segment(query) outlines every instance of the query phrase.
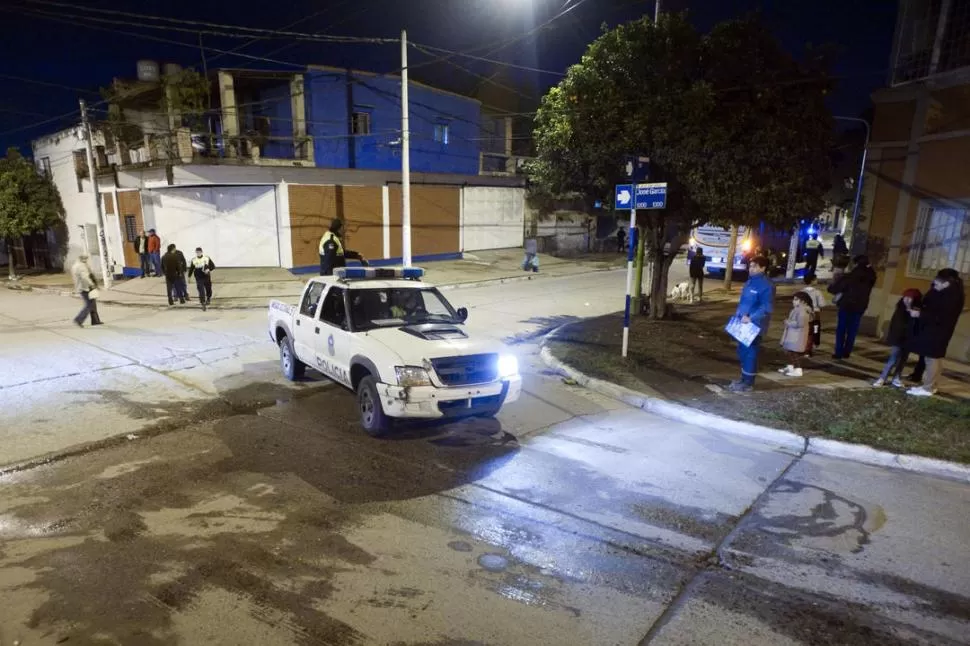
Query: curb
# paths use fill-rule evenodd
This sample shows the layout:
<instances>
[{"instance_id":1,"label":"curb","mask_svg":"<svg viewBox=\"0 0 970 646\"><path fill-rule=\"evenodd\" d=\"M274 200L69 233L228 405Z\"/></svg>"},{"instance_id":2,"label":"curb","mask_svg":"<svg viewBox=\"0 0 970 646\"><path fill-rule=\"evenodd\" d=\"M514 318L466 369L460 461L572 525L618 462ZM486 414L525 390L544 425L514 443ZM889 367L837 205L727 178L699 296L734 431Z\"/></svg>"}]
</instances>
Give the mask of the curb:
<instances>
[{"instance_id":1,"label":"curb","mask_svg":"<svg viewBox=\"0 0 970 646\"><path fill-rule=\"evenodd\" d=\"M563 278L601 272L618 271L625 268L619 267L609 267L607 268L593 268L581 273L565 274L532 274L474 281L470 281L438 285L439 291L449 291L484 287L552 278ZM74 291L68 288L58 287L34 286L26 284L22 287L7 286L11 291L38 292L60 296L74 296ZM152 309L166 309L168 305L151 302L125 302L102 298L101 302L106 305L135 308ZM262 310L266 309L268 301L275 297L267 296L264 303L248 305L213 304L211 310ZM164 295L158 297L164 300Z\"/></svg>"},{"instance_id":2,"label":"curb","mask_svg":"<svg viewBox=\"0 0 970 646\"><path fill-rule=\"evenodd\" d=\"M566 326L562 326L545 337L539 355L545 364L560 374L574 380L580 385L595 392L671 420L774 444L791 452L814 454L848 460L874 466L885 467L970 483L970 465L907 454L897 454L872 448L866 445L848 443L829 439L803 436L792 432L724 418L663 399L658 393L646 394L609 382L588 376L553 356L546 343L555 339L556 334Z\"/></svg>"}]
</instances>

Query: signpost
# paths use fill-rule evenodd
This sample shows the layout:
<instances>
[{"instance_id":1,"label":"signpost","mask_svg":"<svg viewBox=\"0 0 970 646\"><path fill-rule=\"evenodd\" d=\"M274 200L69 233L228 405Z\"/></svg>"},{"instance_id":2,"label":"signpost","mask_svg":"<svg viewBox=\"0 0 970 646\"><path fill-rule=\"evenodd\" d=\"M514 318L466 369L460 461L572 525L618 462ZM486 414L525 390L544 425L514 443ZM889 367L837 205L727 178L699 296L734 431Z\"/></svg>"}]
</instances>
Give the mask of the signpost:
<instances>
[{"instance_id":1,"label":"signpost","mask_svg":"<svg viewBox=\"0 0 970 646\"><path fill-rule=\"evenodd\" d=\"M628 234L627 275L626 293L623 334L622 339L622 357L626 358L628 353L631 306L633 295L633 282L634 258L638 235L634 235L636 228L636 209L664 209L666 204L667 183L646 183L633 185L629 184L617 185L615 189L614 209L619 210L626 208L630 208L630 217ZM628 160L628 169L632 175L635 168L634 162ZM650 160L645 160L648 165ZM641 286L637 285L638 291Z\"/></svg>"}]
</instances>

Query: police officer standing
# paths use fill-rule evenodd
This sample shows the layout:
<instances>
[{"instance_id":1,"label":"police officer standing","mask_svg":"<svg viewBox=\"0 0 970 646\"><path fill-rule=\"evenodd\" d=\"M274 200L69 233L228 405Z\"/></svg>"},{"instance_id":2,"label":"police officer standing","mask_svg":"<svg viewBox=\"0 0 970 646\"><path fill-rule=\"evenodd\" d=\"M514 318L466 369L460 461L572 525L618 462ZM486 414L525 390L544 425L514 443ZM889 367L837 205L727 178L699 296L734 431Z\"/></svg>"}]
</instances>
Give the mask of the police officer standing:
<instances>
[{"instance_id":1,"label":"police officer standing","mask_svg":"<svg viewBox=\"0 0 970 646\"><path fill-rule=\"evenodd\" d=\"M320 267L320 276L332 276L335 268L346 266L346 258L355 259L365 263L364 259L359 253L344 249L342 241L342 232L343 224L340 219L333 219L329 230L321 238L319 245Z\"/></svg>"},{"instance_id":2,"label":"police officer standing","mask_svg":"<svg viewBox=\"0 0 970 646\"><path fill-rule=\"evenodd\" d=\"M822 244L818 239L818 234L814 232L806 243L806 257L805 274L817 274L817 267L819 258L824 255Z\"/></svg>"},{"instance_id":3,"label":"police officer standing","mask_svg":"<svg viewBox=\"0 0 970 646\"><path fill-rule=\"evenodd\" d=\"M211 271L215 269L214 263L208 256L204 254L202 247L197 247L195 256L190 263L189 273L194 276L196 283L201 305L204 312L211 302L212 292Z\"/></svg>"}]
</instances>

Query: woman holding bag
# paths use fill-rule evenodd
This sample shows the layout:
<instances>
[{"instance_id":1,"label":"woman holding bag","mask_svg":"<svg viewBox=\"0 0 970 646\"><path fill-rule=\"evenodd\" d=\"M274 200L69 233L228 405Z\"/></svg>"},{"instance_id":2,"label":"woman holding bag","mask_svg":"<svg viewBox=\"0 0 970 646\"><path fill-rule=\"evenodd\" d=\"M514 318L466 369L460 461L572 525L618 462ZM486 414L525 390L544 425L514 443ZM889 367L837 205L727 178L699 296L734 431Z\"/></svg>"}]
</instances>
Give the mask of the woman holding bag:
<instances>
[{"instance_id":1,"label":"woman holding bag","mask_svg":"<svg viewBox=\"0 0 970 646\"><path fill-rule=\"evenodd\" d=\"M88 254L81 254L71 269L76 291L84 301L84 305L78 315L73 319L75 324L82 328L85 320L90 313L91 325L102 325L97 309L98 292L94 275L87 263L89 258Z\"/></svg>"}]
</instances>

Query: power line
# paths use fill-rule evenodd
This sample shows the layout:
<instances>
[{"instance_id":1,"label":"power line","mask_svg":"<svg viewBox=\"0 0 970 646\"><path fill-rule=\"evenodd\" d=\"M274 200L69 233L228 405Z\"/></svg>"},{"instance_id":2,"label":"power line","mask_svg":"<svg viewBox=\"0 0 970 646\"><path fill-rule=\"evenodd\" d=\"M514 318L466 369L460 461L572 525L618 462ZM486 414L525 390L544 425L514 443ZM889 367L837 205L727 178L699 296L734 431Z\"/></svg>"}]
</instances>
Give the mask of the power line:
<instances>
[{"instance_id":1,"label":"power line","mask_svg":"<svg viewBox=\"0 0 970 646\"><path fill-rule=\"evenodd\" d=\"M77 116L79 111L75 109L67 113L30 124L2 132L0 132L0 136L5 136L32 129L39 126Z\"/></svg>"},{"instance_id":2,"label":"power line","mask_svg":"<svg viewBox=\"0 0 970 646\"><path fill-rule=\"evenodd\" d=\"M427 65L435 64L441 62L449 62L449 59L455 56L468 59L521 70L562 77L567 76L564 72L549 70L516 64L462 52L459 52L438 47L416 43L410 43L413 47L426 54L431 51L450 55L448 56L440 56L431 61L427 61L414 66L409 67L410 70Z\"/></svg>"},{"instance_id":3,"label":"power line","mask_svg":"<svg viewBox=\"0 0 970 646\"><path fill-rule=\"evenodd\" d=\"M230 33L218 33L227 37L252 38L251 34L261 34L267 37L286 37L322 40L327 42L384 44L399 43L399 39L341 36L322 34L314 34L257 28L228 24L203 21L178 19L139 13L97 8L50 0L21 0L26 3L79 10L94 13L123 16L143 20L152 20L194 26L230 30ZM152 28L176 29L177 28L120 21L116 21L88 16L83 19L104 22L112 22ZM191 29L192 33L201 33L200 29ZM237 32L250 32L250 35L242 34Z\"/></svg>"},{"instance_id":4,"label":"power line","mask_svg":"<svg viewBox=\"0 0 970 646\"><path fill-rule=\"evenodd\" d=\"M89 89L85 89L56 83L49 82L23 77L0 73L0 78L22 82L42 86L55 88L80 93L97 94L97 92Z\"/></svg>"}]
</instances>

